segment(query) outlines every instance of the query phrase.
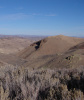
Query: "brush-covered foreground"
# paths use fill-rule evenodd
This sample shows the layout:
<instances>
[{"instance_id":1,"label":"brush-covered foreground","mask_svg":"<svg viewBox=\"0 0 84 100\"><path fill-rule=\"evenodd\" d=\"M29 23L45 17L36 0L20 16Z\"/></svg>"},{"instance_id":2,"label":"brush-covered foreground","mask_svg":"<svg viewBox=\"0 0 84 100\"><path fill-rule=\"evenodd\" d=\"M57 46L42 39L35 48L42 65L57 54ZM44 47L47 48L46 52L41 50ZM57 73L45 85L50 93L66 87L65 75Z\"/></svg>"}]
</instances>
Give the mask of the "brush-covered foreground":
<instances>
[{"instance_id":1,"label":"brush-covered foreground","mask_svg":"<svg viewBox=\"0 0 84 100\"><path fill-rule=\"evenodd\" d=\"M84 100L84 70L84 66L80 66L79 68L71 69L64 69L66 68L60 69L32 69L21 67L14 67L9 65L0 68L0 100Z\"/></svg>"}]
</instances>

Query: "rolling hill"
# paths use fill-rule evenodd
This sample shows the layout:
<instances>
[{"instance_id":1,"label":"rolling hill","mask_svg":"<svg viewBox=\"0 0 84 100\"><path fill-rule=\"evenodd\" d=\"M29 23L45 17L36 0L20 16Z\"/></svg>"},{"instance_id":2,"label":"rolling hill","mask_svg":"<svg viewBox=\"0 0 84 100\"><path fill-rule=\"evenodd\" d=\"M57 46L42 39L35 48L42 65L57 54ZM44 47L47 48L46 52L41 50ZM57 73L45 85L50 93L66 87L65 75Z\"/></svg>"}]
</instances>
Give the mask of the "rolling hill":
<instances>
[{"instance_id":1,"label":"rolling hill","mask_svg":"<svg viewBox=\"0 0 84 100\"><path fill-rule=\"evenodd\" d=\"M23 65L25 66L34 67L36 66L37 68L40 67L46 66L49 67L58 67L67 66L65 67L70 66L76 66L76 65L78 66L79 65L78 62L80 63L81 61L81 65L84 64L83 61L84 55L83 57L84 51L83 52L84 44L84 38L79 38L71 37L60 35L59 36L55 36L46 38L42 40L36 42L32 44L31 45L20 52L19 52L18 56L26 61L25 62ZM70 57L70 61L69 59Z\"/></svg>"},{"instance_id":2,"label":"rolling hill","mask_svg":"<svg viewBox=\"0 0 84 100\"><path fill-rule=\"evenodd\" d=\"M11 53L12 48L9 46L8 45L9 53L0 53L0 97L1 99L0 100L83 100L84 98L84 38L79 38L63 36L64 35L57 35L59 36L48 37L30 44L30 46L24 42L25 45L28 45L22 51L20 48L20 51L15 53L13 50ZM22 42L19 42L21 43L14 48L17 49L16 47L20 47L21 44L22 46ZM16 42L14 42L15 44L16 46Z\"/></svg>"}]
</instances>

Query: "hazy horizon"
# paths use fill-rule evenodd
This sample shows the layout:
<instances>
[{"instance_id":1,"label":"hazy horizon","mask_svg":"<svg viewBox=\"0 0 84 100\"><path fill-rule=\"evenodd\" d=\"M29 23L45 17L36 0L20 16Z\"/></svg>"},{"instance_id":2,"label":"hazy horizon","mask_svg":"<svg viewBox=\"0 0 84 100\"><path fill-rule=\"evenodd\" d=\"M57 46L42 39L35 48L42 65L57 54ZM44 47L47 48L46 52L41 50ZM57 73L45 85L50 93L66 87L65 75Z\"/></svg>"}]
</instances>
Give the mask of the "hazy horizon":
<instances>
[{"instance_id":1,"label":"hazy horizon","mask_svg":"<svg viewBox=\"0 0 84 100\"><path fill-rule=\"evenodd\" d=\"M10 35L6 34L0 34L0 37L5 37L3 36L9 37L13 37L11 36L18 37L30 38L35 37L33 38L38 37L38 38L41 37L45 37L43 38L48 37L55 36L62 35L64 34L52 35L34 35L22 34L17 34L19 35L13 34ZM84 36L73 36L65 35L63 36L75 37L84 38Z\"/></svg>"}]
</instances>

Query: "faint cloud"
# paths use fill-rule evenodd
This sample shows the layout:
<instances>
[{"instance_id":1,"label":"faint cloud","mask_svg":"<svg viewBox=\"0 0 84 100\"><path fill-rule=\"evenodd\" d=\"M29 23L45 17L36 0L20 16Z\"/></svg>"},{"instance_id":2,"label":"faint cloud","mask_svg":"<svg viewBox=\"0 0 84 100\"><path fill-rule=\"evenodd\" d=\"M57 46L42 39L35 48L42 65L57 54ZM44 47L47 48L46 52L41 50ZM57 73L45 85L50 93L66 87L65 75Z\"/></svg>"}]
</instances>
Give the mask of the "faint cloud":
<instances>
[{"instance_id":1,"label":"faint cloud","mask_svg":"<svg viewBox=\"0 0 84 100\"><path fill-rule=\"evenodd\" d=\"M35 13L28 14L22 13L16 13L14 14L10 14L4 15L0 15L0 20L18 20L26 18L29 18L31 16L48 16L53 17L58 15L54 14L47 14Z\"/></svg>"},{"instance_id":2,"label":"faint cloud","mask_svg":"<svg viewBox=\"0 0 84 100\"><path fill-rule=\"evenodd\" d=\"M56 16L58 15L55 14L48 14L44 16L53 16L51 17Z\"/></svg>"},{"instance_id":3,"label":"faint cloud","mask_svg":"<svg viewBox=\"0 0 84 100\"><path fill-rule=\"evenodd\" d=\"M34 16L49 16L53 17L54 16L58 16L55 14L46 14L36 13L31 14Z\"/></svg>"},{"instance_id":4,"label":"faint cloud","mask_svg":"<svg viewBox=\"0 0 84 100\"><path fill-rule=\"evenodd\" d=\"M27 17L29 16L23 13L15 13L17 14L12 14L4 15L0 16L0 20L13 20L22 19L26 17Z\"/></svg>"},{"instance_id":5,"label":"faint cloud","mask_svg":"<svg viewBox=\"0 0 84 100\"><path fill-rule=\"evenodd\" d=\"M33 13L30 15L34 16L38 16L43 14L37 13Z\"/></svg>"}]
</instances>

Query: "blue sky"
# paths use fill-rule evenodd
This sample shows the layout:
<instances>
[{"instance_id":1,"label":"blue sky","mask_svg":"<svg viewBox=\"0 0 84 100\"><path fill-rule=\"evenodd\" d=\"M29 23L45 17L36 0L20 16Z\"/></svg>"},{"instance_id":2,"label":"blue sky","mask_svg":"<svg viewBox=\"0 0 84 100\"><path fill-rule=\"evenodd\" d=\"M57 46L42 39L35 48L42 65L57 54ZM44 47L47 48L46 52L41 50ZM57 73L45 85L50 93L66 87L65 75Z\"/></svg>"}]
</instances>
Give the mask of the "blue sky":
<instances>
[{"instance_id":1,"label":"blue sky","mask_svg":"<svg viewBox=\"0 0 84 100\"><path fill-rule=\"evenodd\" d=\"M11 35L17 35L21 34L26 35L56 35L61 34L71 36L84 36L84 0L0 0L0 34Z\"/></svg>"}]
</instances>

